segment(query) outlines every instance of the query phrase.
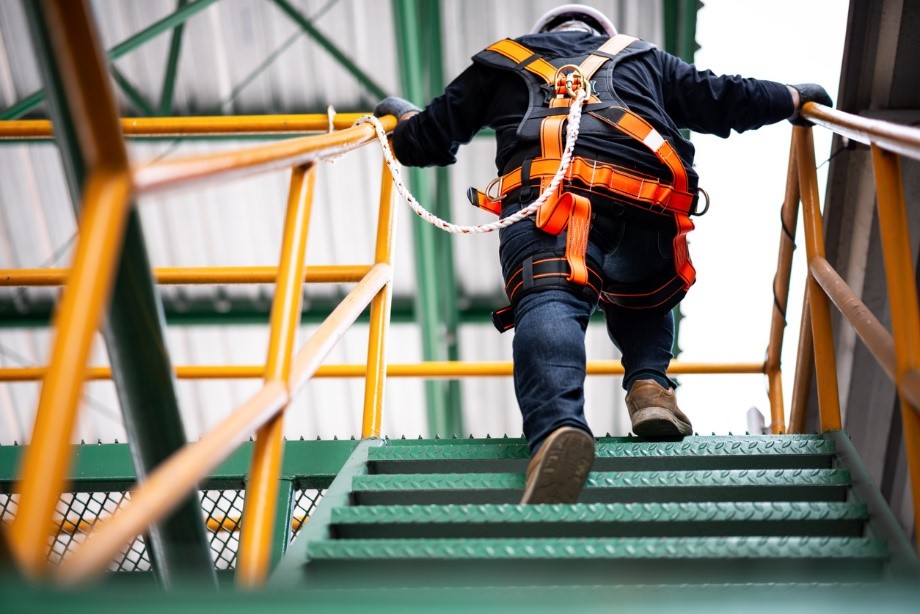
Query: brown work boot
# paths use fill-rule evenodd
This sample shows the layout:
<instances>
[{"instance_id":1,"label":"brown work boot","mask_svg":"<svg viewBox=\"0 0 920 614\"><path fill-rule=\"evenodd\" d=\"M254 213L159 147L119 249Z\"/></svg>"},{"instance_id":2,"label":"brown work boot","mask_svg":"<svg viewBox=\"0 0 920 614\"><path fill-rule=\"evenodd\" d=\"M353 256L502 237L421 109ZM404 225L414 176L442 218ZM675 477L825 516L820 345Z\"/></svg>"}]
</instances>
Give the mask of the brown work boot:
<instances>
[{"instance_id":1,"label":"brown work boot","mask_svg":"<svg viewBox=\"0 0 920 614\"><path fill-rule=\"evenodd\" d=\"M636 380L626 398L627 407L632 423L632 430L638 436L648 438L674 438L691 435L693 431L689 418L678 408L674 390L667 390L655 381L650 379Z\"/></svg>"},{"instance_id":2,"label":"brown work boot","mask_svg":"<svg viewBox=\"0 0 920 614\"><path fill-rule=\"evenodd\" d=\"M545 440L528 465L525 489L521 504L552 504L577 502L581 490L593 464L595 444L594 440L585 430L567 426L556 429Z\"/></svg>"}]
</instances>

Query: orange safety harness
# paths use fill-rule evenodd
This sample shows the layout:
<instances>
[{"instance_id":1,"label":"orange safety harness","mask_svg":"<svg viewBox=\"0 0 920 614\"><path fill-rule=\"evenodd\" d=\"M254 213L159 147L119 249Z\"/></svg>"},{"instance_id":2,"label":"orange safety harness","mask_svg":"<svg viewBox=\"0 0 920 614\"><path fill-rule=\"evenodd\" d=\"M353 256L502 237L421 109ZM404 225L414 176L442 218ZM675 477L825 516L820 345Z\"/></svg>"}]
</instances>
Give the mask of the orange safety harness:
<instances>
[{"instance_id":1,"label":"orange safety harness","mask_svg":"<svg viewBox=\"0 0 920 614\"><path fill-rule=\"evenodd\" d=\"M686 234L695 227L689 216L695 213L695 195L689 189L686 169L675 149L653 126L627 108L612 91L592 91L591 80L606 63L610 71L618 59L653 48L651 44L623 34L611 38L578 65L567 63L558 67L514 40L506 39L492 45L475 57L478 61L523 73L531 93L531 104L517 132L524 137L539 118L540 155L494 180L484 193L471 188L467 194L473 204L497 215L501 212L502 200L510 193L539 180L541 191L546 188L559 167L562 158L564 127L568 111L579 89L586 93L583 121L592 122L595 131L619 131L640 142L671 172L671 181L667 182L611 164L575 156L567 170L564 181L537 212L534 222L539 229L554 235L567 231L564 259L567 264L564 280L587 290L599 282L597 273L588 266L586 255L592 215L591 200L575 191L602 194L655 212L668 214L675 219L676 232L673 242L675 272L668 279L656 281L654 288L636 288L633 292L613 286L595 292L603 299L625 307L639 308L659 306L676 295L678 301L695 281L695 270L689 258ZM506 312L503 324L497 319L507 308L495 313L497 327L501 330L509 329ZM545 105L543 89L547 84L555 94ZM506 287L512 304L522 296ZM560 270L557 263L549 277L560 278ZM560 260L543 257L539 262Z\"/></svg>"}]
</instances>

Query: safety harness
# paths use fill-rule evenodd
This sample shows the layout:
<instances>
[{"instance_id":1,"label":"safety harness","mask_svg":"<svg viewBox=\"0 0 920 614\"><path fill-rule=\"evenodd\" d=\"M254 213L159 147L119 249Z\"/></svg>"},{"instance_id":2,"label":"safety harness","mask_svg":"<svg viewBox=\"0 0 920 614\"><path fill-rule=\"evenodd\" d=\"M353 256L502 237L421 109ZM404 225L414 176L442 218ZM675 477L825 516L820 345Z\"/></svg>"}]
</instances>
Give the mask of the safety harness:
<instances>
[{"instance_id":1,"label":"safety harness","mask_svg":"<svg viewBox=\"0 0 920 614\"><path fill-rule=\"evenodd\" d=\"M614 130L630 136L651 151L671 173L670 183L616 165L575 156L570 163L564 180L538 211L535 218L536 227L555 236L568 229L564 254L548 253L529 258L509 279L505 289L512 305L493 313L493 321L500 332L513 327L513 308L526 294L551 287L564 287L585 295L595 302L598 298L626 308L669 308L679 301L696 279L690 259L685 235L695 227L689 216L695 213L695 195L689 190L687 172L675 148L646 121L628 109L612 88L611 72L619 60L653 49L654 45L620 33L575 64L565 57L549 61L511 38L497 42L475 56L475 61L516 72L524 78L530 93L530 105L516 132L522 140L540 141L540 156L524 159L521 166L493 180L484 193L471 187L467 195L474 205L499 216L505 196L523 188L522 200L528 198L537 181L542 192L561 164L565 119L579 89L587 94L579 133L609 136ZM597 193L674 218L677 229L673 240L674 272L641 288L604 281L597 265L586 258L592 215L591 201L581 193Z\"/></svg>"}]
</instances>

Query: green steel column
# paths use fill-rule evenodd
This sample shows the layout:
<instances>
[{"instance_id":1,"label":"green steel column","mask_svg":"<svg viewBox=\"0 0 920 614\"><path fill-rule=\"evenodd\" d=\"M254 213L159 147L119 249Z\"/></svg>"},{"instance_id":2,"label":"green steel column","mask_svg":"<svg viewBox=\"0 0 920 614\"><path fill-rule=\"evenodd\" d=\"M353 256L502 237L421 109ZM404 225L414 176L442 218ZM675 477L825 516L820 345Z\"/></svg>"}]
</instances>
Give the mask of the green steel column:
<instances>
[{"instance_id":1,"label":"green steel column","mask_svg":"<svg viewBox=\"0 0 920 614\"><path fill-rule=\"evenodd\" d=\"M416 0L419 10L423 45L428 62L427 100L429 100L442 93L445 83L443 57L441 10L440 1L432 2ZM459 327L460 317L458 306L458 287L456 283L443 284L441 313L444 323L445 344L448 360L455 361L460 359ZM446 381L447 390L448 430L441 435L462 435L464 431L460 382L455 379ZM439 279L456 280L453 245L454 235L442 232L436 232L436 259ZM443 219L451 219L451 186L449 168L437 167L435 171L435 190L433 204L436 214Z\"/></svg>"},{"instance_id":2,"label":"green steel column","mask_svg":"<svg viewBox=\"0 0 920 614\"><path fill-rule=\"evenodd\" d=\"M190 18L216 1L217 0L199 0L183 7L109 49L107 56L110 62L133 50L166 31L182 24ZM0 120L10 120L19 118L38 106L45 98L45 90L40 90L33 93L15 105L0 113Z\"/></svg>"},{"instance_id":3,"label":"green steel column","mask_svg":"<svg viewBox=\"0 0 920 614\"><path fill-rule=\"evenodd\" d=\"M170 47L158 109L158 114L162 116L169 116L172 111L172 106L179 56L184 29L184 23L176 26L171 35ZM178 0L176 11L182 10L187 4L188 0Z\"/></svg>"},{"instance_id":4,"label":"green steel column","mask_svg":"<svg viewBox=\"0 0 920 614\"><path fill-rule=\"evenodd\" d=\"M294 501L294 480L282 478L279 485L278 502L274 524L274 530L272 540L273 545L270 565L270 569L274 569L280 561L286 552L289 544L292 528L292 521Z\"/></svg>"},{"instance_id":5,"label":"green steel column","mask_svg":"<svg viewBox=\"0 0 920 614\"><path fill-rule=\"evenodd\" d=\"M416 298L417 316L422 329L423 356L424 360L446 360L450 354L448 346L453 344L456 357L457 329L456 298L450 299L446 293L448 285L455 292L452 256L444 257L451 247L448 236L440 237L441 232L418 218L413 218L413 226L416 260L416 272L419 290ZM423 55L431 62L431 45L427 46L428 55L423 53L423 30L428 30L431 36L439 37L440 24L429 21L421 28L421 4L415 0L393 0L393 6L401 75L405 97L417 104L424 105L430 97L430 92L425 89ZM458 384L440 380L425 382L430 436L462 434L462 420ZM428 175L418 168L410 168L408 173L410 189L424 205L436 202L437 190L432 188ZM444 87L440 66L436 72L428 72L428 90ZM443 201L433 208L434 212L443 217L447 212L449 201ZM440 76L441 83L434 83L433 76ZM448 311L453 311L453 317L444 317ZM433 14L439 21L439 10ZM440 52L435 60L440 64ZM449 310L444 308L450 300ZM451 385L456 391L451 395Z\"/></svg>"},{"instance_id":6,"label":"green steel column","mask_svg":"<svg viewBox=\"0 0 920 614\"><path fill-rule=\"evenodd\" d=\"M702 2L698 0L664 0L664 28L665 50L670 53L676 55L688 63L693 63L695 54L698 47L695 39L698 8L702 8ZM679 343L680 326L683 317L679 303L673 310L675 329L675 333L672 352L676 358L682 352ZM690 139L690 132L685 130L683 134L686 138Z\"/></svg>"},{"instance_id":7,"label":"green steel column","mask_svg":"<svg viewBox=\"0 0 920 614\"><path fill-rule=\"evenodd\" d=\"M176 397L173 372L162 331L164 317L155 289L147 256L138 212L133 208L127 222L123 250L103 331L137 475L141 480L164 459L186 443ZM171 587L193 575L198 580L205 578L216 586L216 579L198 497L192 494L172 516L148 532L147 544L158 578L165 587ZM57 65L54 60L42 12L35 1L25 2L38 60L48 92L49 107L74 207L78 215L82 197L82 188L87 172L84 153L80 149L74 122L67 106Z\"/></svg>"}]
</instances>

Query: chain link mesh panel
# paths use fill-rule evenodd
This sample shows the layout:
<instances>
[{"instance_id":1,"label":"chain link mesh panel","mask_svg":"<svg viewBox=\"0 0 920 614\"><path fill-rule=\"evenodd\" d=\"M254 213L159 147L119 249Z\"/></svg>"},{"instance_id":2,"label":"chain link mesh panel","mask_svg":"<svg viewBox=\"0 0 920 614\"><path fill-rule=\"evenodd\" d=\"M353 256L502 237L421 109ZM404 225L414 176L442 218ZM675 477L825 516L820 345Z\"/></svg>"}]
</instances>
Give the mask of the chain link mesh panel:
<instances>
[{"instance_id":1,"label":"chain link mesh panel","mask_svg":"<svg viewBox=\"0 0 920 614\"><path fill-rule=\"evenodd\" d=\"M130 499L126 491L105 492L88 492L64 493L58 503L55 516L57 530L50 544L48 560L54 564L60 563L80 544L84 542L96 522L110 516ZM199 491L202 511L208 530L212 559L217 570L231 570L235 568L239 543L241 520L246 492L241 489ZM151 570L152 564L143 536L138 536L109 565L110 572L145 572ZM325 491L316 489L299 489L294 492L290 537L294 537L312 513ZM18 509L19 494L0 494L0 523L11 524Z\"/></svg>"},{"instance_id":2,"label":"chain link mesh panel","mask_svg":"<svg viewBox=\"0 0 920 614\"><path fill-rule=\"evenodd\" d=\"M308 520L324 494L324 490L320 489L296 489L294 493L292 511L292 520L289 541L293 539Z\"/></svg>"}]
</instances>

